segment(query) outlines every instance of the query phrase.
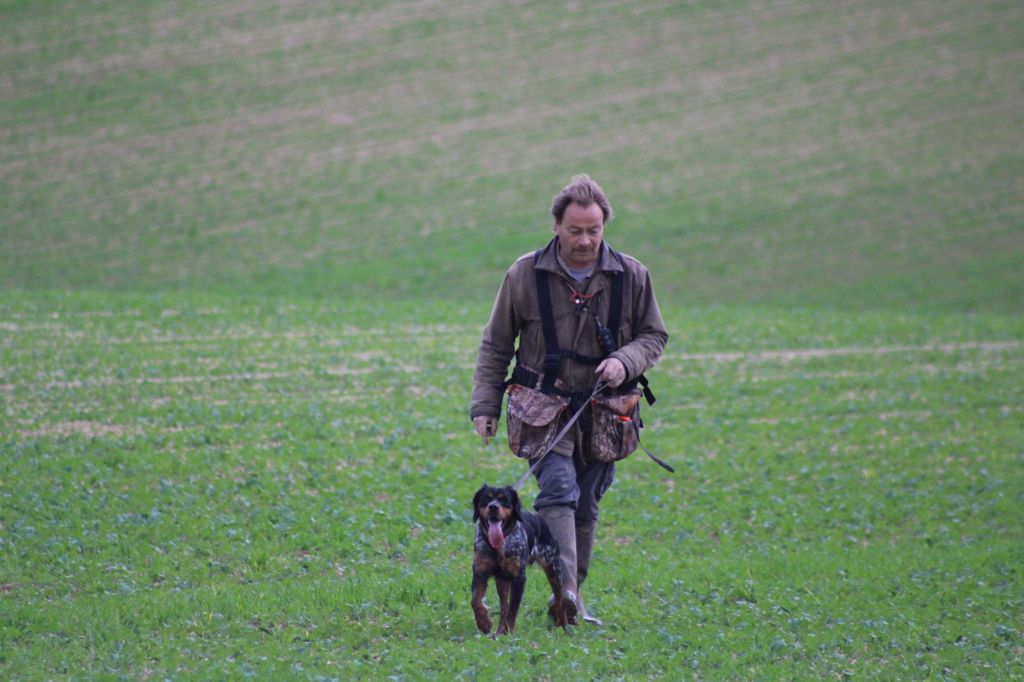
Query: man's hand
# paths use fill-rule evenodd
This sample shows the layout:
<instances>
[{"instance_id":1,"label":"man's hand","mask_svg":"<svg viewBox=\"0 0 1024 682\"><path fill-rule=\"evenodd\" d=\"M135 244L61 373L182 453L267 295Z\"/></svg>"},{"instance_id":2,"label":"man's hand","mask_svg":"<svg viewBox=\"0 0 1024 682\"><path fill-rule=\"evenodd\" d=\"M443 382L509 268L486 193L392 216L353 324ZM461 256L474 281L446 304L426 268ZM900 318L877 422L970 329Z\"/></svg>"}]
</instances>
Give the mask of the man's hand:
<instances>
[{"instance_id":1,"label":"man's hand","mask_svg":"<svg viewBox=\"0 0 1024 682\"><path fill-rule=\"evenodd\" d=\"M477 432L482 438L484 445L487 445L492 437L496 436L498 419L496 417L484 416L476 416L473 420Z\"/></svg>"},{"instance_id":2,"label":"man's hand","mask_svg":"<svg viewBox=\"0 0 1024 682\"><path fill-rule=\"evenodd\" d=\"M600 380L607 382L610 387L615 388L619 386L625 379L626 375L626 371L622 362L619 359L608 357L598 365L595 371Z\"/></svg>"}]
</instances>

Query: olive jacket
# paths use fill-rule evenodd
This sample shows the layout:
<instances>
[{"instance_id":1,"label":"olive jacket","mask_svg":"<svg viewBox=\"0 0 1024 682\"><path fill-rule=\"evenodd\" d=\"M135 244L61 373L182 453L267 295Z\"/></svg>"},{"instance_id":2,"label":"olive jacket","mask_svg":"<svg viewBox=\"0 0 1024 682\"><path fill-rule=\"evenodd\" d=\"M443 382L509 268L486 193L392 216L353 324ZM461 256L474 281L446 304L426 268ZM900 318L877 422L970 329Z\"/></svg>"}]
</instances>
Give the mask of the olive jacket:
<instances>
[{"instance_id":1,"label":"olive jacket","mask_svg":"<svg viewBox=\"0 0 1024 682\"><path fill-rule=\"evenodd\" d=\"M595 314L607 325L613 272L624 271L620 327L617 331L619 348L610 355L623 363L628 382L652 367L662 354L668 334L656 301L649 272L639 261L620 252L622 265L603 242L597 267L591 277L579 284L566 273L557 258L557 236L543 250L536 267L549 273L549 287L559 346L587 356L603 357L591 314ZM532 252L521 256L507 272L497 295L489 321L483 332L474 373L469 417L501 415L504 384L512 359L533 372L542 372L545 346L534 273L534 256ZM571 391L589 391L596 383L595 366L563 358L558 379ZM571 293L575 290L589 297L587 307L577 316Z\"/></svg>"}]
</instances>

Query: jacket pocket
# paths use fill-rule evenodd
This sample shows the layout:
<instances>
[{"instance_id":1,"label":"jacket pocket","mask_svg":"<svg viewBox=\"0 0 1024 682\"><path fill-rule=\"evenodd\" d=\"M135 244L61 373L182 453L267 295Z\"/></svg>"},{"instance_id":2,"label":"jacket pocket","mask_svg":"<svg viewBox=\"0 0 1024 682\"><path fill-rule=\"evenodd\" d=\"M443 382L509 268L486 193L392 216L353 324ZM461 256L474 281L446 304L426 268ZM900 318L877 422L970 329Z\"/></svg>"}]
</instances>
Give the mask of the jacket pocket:
<instances>
[{"instance_id":1,"label":"jacket pocket","mask_svg":"<svg viewBox=\"0 0 1024 682\"><path fill-rule=\"evenodd\" d=\"M562 421L559 417L569 404L568 398L546 395L534 389L513 383L509 388L507 419L508 443L512 452L522 458L533 459L546 453L559 429Z\"/></svg>"},{"instance_id":2,"label":"jacket pocket","mask_svg":"<svg viewBox=\"0 0 1024 682\"><path fill-rule=\"evenodd\" d=\"M590 438L590 457L596 461L613 462L626 458L637 448L639 441L639 390L627 394L595 398L592 402L592 420Z\"/></svg>"}]
</instances>

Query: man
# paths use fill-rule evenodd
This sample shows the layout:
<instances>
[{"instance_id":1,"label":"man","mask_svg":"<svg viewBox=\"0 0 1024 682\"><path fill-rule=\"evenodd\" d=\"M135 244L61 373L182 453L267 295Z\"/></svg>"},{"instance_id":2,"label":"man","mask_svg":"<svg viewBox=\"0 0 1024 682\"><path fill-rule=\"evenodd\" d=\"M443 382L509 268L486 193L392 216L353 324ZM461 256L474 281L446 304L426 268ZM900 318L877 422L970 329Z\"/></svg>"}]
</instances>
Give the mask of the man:
<instances>
[{"instance_id":1,"label":"man","mask_svg":"<svg viewBox=\"0 0 1024 682\"><path fill-rule=\"evenodd\" d=\"M614 461L600 461L591 450L593 422L586 411L578 424L558 443L546 443L586 399L599 381L623 392L634 392L636 381L659 359L668 337L646 268L633 258L613 251L604 242L604 227L612 218L612 209L602 189L586 175L577 175L552 201L555 237L541 251L520 257L507 272L482 337L475 371L470 415L485 444L496 434L508 369L514 356L517 364L510 382L510 415L528 413L529 423L509 418L509 441L517 455L540 461L534 473L540 490L534 506L550 527L561 548L563 587L584 622L600 624L586 609L578 591L588 575L599 503L614 478ZM618 329L610 329L612 349L599 332L617 306ZM532 402L523 410L512 403L528 393ZM546 288L550 319L545 326L543 295ZM541 423L552 413L557 413L549 427ZM621 303L613 307L616 292Z\"/></svg>"}]
</instances>

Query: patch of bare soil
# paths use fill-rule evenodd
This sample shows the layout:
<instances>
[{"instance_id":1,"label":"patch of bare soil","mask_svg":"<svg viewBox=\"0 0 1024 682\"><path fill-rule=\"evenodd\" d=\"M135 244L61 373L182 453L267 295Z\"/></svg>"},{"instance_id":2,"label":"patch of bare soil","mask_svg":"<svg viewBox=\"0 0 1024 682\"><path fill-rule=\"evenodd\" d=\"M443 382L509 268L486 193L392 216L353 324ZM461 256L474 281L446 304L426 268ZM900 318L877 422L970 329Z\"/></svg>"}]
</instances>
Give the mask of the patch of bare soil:
<instances>
[{"instance_id":1,"label":"patch of bare soil","mask_svg":"<svg viewBox=\"0 0 1024 682\"><path fill-rule=\"evenodd\" d=\"M102 437L111 437L120 438L127 434L134 434L139 432L138 428L124 425L103 423L88 421L68 421L51 424L41 425L34 429L18 433L23 437L66 436L73 435L83 435L91 438Z\"/></svg>"},{"instance_id":2,"label":"patch of bare soil","mask_svg":"<svg viewBox=\"0 0 1024 682\"><path fill-rule=\"evenodd\" d=\"M975 350L985 352L1002 352L1024 348L1024 342L1016 341L1004 341L1000 342L972 342L940 344L906 345L867 347L826 348L818 349L787 349L767 351L743 352L682 353L672 357L687 361L709 362L764 361L779 361L786 362L851 355L879 355L910 353L954 353L966 350Z\"/></svg>"}]
</instances>

